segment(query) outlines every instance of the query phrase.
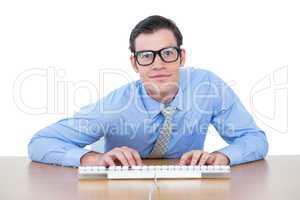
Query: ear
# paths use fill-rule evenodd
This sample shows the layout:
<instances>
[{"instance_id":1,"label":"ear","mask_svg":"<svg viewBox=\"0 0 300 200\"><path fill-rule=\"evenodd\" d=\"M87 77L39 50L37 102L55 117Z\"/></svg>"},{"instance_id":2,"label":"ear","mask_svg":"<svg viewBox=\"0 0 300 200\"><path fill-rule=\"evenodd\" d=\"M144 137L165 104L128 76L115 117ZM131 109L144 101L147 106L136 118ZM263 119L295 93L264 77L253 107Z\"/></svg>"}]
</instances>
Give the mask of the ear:
<instances>
[{"instance_id":1,"label":"ear","mask_svg":"<svg viewBox=\"0 0 300 200\"><path fill-rule=\"evenodd\" d=\"M183 66L184 66L186 59L186 50L183 48L181 48L180 61L180 65Z\"/></svg>"},{"instance_id":2,"label":"ear","mask_svg":"<svg viewBox=\"0 0 300 200\"><path fill-rule=\"evenodd\" d=\"M130 57L131 64L133 68L136 73L139 73L138 67L136 63L135 58L132 54Z\"/></svg>"}]
</instances>

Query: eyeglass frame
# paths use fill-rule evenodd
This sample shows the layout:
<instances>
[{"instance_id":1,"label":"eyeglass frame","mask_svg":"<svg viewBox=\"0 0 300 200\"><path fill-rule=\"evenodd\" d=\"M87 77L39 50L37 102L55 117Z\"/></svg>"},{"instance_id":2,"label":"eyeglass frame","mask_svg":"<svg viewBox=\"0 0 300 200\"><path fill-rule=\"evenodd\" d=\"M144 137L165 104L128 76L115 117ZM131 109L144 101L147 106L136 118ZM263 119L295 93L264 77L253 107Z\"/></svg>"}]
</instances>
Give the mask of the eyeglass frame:
<instances>
[{"instance_id":1,"label":"eyeglass frame","mask_svg":"<svg viewBox=\"0 0 300 200\"><path fill-rule=\"evenodd\" d=\"M181 53L182 49L180 47L174 46L168 46L170 47L165 47L161 49L156 51L152 50L148 50L136 51L133 52L135 60L139 65L145 67L143 66L148 66L154 63L157 53L158 54L161 60L166 63L172 63L177 61L180 56L181 58ZM144 52L152 52L154 54L153 59L151 63L144 65L146 64L140 64L137 58L137 54L139 53L143 53ZM169 48L174 48L177 52L178 53L176 59L173 61L165 61L161 54L161 50L162 51L166 49L168 49Z\"/></svg>"}]
</instances>

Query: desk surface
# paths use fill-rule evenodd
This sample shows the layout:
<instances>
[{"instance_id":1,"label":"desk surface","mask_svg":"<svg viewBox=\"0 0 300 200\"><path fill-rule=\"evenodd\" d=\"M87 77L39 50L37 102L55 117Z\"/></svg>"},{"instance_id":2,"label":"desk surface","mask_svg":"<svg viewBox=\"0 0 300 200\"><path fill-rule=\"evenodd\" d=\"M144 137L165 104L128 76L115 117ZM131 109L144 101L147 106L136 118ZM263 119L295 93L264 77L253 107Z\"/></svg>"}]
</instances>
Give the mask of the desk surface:
<instances>
[{"instance_id":1,"label":"desk surface","mask_svg":"<svg viewBox=\"0 0 300 200\"><path fill-rule=\"evenodd\" d=\"M77 169L48 165L32 162L23 157L0 157L0 175L1 179L0 194L0 199L29 199L33 200L38 199L102 199L170 199L215 199L213 200L224 199L239 200L270 199L274 200L279 199L300 199L300 156L271 156L267 158L268 159L232 167L231 179L226 180L216 179L178 180L158 180L159 189L155 188L154 181L150 180L87 180L79 181L77 178ZM176 160L145 160L145 164L173 164L177 162Z\"/></svg>"}]
</instances>

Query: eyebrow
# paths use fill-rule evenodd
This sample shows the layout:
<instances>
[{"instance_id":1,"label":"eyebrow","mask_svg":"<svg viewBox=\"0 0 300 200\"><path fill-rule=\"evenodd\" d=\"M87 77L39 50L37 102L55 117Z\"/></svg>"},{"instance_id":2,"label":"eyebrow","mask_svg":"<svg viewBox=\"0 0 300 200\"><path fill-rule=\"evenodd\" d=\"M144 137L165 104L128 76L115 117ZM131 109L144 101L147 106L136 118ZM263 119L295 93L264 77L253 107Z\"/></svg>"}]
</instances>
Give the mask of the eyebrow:
<instances>
[{"instance_id":1,"label":"eyebrow","mask_svg":"<svg viewBox=\"0 0 300 200\"><path fill-rule=\"evenodd\" d=\"M141 52L154 51L159 51L163 49L173 47L177 47L177 45L168 45L170 46L166 46L157 50L148 49L144 50L139 50L134 52Z\"/></svg>"}]
</instances>

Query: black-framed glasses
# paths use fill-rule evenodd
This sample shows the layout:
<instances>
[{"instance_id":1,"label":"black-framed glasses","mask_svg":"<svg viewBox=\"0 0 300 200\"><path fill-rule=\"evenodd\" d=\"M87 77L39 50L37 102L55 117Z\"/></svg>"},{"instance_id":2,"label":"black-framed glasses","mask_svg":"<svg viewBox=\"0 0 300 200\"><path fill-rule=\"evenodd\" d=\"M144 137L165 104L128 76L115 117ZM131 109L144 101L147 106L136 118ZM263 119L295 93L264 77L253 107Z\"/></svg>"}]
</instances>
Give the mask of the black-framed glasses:
<instances>
[{"instance_id":1,"label":"black-framed glasses","mask_svg":"<svg viewBox=\"0 0 300 200\"><path fill-rule=\"evenodd\" d=\"M134 52L134 56L138 64L142 66L146 66L151 65L154 61L156 57L157 53L158 54L162 61L166 62L167 63L171 63L177 61L180 55L180 53L181 49L179 47L171 46L172 47L168 47L158 50L159 51L148 50L138 51Z\"/></svg>"}]
</instances>

